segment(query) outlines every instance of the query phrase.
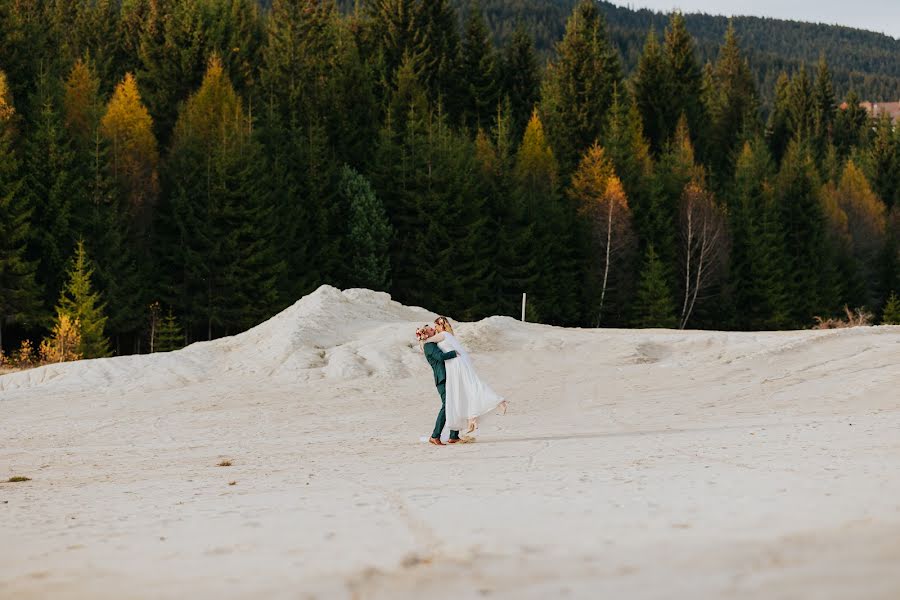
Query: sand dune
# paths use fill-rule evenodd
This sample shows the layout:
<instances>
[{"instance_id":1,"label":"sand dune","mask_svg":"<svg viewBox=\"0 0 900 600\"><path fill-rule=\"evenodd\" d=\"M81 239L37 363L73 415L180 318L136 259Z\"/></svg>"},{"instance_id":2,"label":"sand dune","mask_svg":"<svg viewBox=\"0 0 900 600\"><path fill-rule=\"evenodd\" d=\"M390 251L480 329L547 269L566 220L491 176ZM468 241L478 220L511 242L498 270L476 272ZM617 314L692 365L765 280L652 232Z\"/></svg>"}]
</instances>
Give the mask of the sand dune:
<instances>
[{"instance_id":1,"label":"sand dune","mask_svg":"<svg viewBox=\"0 0 900 600\"><path fill-rule=\"evenodd\" d=\"M170 353L63 364L0 376L0 480L23 474L33 481L0 484L0 598L419 598L427 596L549 598L899 598L900 580L900 327L766 333L689 332L563 329L495 317L457 328L483 377L511 400L510 414L485 419L475 444L437 449L417 441L430 429L439 404L429 371L412 335L415 326L434 318L433 312L392 302L387 294L325 286L249 332Z\"/></svg>"}]
</instances>

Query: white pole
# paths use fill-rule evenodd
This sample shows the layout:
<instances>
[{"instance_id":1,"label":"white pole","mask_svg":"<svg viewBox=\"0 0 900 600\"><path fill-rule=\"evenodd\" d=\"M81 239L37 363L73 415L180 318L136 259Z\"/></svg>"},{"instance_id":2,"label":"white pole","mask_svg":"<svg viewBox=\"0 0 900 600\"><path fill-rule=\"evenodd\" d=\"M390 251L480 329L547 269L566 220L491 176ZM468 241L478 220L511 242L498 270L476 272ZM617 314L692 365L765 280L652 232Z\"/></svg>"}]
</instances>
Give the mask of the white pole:
<instances>
[{"instance_id":1,"label":"white pole","mask_svg":"<svg viewBox=\"0 0 900 600\"><path fill-rule=\"evenodd\" d=\"M526 298L526 293L523 292L522 299L522 304L521 321L525 321Z\"/></svg>"}]
</instances>

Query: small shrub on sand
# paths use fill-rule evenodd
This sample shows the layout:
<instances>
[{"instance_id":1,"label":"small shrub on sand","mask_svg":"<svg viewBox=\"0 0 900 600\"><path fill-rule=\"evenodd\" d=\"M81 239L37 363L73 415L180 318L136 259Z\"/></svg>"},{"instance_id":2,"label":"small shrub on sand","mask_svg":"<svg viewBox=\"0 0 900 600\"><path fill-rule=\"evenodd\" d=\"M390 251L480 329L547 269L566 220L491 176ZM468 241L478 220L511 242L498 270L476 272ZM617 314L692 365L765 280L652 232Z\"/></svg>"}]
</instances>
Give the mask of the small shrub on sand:
<instances>
[{"instance_id":1,"label":"small shrub on sand","mask_svg":"<svg viewBox=\"0 0 900 600\"><path fill-rule=\"evenodd\" d=\"M34 347L31 341L27 339L22 341L18 350L12 357L11 363L14 367L25 369L36 365L37 361Z\"/></svg>"},{"instance_id":2,"label":"small shrub on sand","mask_svg":"<svg viewBox=\"0 0 900 600\"><path fill-rule=\"evenodd\" d=\"M30 478L22 476L14 476L9 478L8 482L11 483L26 482L31 480Z\"/></svg>"},{"instance_id":3,"label":"small shrub on sand","mask_svg":"<svg viewBox=\"0 0 900 600\"><path fill-rule=\"evenodd\" d=\"M830 318L824 319L821 317L815 317L816 323L812 328L821 330L868 326L872 325L874 316L870 313L861 308L857 308L854 312L845 305L846 320L838 318Z\"/></svg>"},{"instance_id":4,"label":"small shrub on sand","mask_svg":"<svg viewBox=\"0 0 900 600\"><path fill-rule=\"evenodd\" d=\"M217 466L222 467L228 467L232 466L232 461L226 459L221 461L217 464Z\"/></svg>"}]
</instances>

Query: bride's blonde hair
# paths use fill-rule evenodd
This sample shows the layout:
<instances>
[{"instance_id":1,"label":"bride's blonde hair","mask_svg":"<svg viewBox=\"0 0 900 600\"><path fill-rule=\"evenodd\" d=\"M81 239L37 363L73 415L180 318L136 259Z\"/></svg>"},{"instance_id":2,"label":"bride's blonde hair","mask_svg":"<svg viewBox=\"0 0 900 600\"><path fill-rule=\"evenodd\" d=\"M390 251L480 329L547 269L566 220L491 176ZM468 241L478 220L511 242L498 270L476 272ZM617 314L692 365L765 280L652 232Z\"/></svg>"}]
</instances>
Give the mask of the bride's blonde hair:
<instances>
[{"instance_id":1,"label":"bride's blonde hair","mask_svg":"<svg viewBox=\"0 0 900 600\"><path fill-rule=\"evenodd\" d=\"M454 334L454 332L450 320L443 316L439 316L435 321L435 325L442 325L445 331L449 332L450 334Z\"/></svg>"}]
</instances>

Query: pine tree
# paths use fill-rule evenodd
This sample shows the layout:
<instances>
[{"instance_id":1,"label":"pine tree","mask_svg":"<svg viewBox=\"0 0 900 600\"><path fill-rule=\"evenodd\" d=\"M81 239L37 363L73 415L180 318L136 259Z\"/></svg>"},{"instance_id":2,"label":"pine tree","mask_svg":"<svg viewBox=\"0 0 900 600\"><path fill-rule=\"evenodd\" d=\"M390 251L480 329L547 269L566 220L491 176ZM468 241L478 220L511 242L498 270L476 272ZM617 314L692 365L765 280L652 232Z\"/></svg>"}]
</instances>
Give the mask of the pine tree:
<instances>
[{"instance_id":1,"label":"pine tree","mask_svg":"<svg viewBox=\"0 0 900 600\"><path fill-rule=\"evenodd\" d=\"M633 81L635 100L641 115L644 129L653 151L658 154L665 145L669 133L667 124L669 111L667 92L668 79L666 61L656 33L651 27L646 40Z\"/></svg>"},{"instance_id":2,"label":"pine tree","mask_svg":"<svg viewBox=\"0 0 900 600\"><path fill-rule=\"evenodd\" d=\"M601 137L606 114L612 103L614 91L621 84L622 74L618 56L608 37L605 22L593 0L579 0L567 22L565 36L556 46L557 59L548 64L542 87L541 115L544 122L563 175L567 177L576 167L581 154Z\"/></svg>"},{"instance_id":3,"label":"pine tree","mask_svg":"<svg viewBox=\"0 0 900 600\"><path fill-rule=\"evenodd\" d=\"M866 129L869 123L868 112L860 105L861 101L856 92L851 90L846 99L837 112L834 124L834 141L839 157L843 158L850 154L851 149L860 146L866 135Z\"/></svg>"},{"instance_id":4,"label":"pine tree","mask_svg":"<svg viewBox=\"0 0 900 600\"><path fill-rule=\"evenodd\" d=\"M679 12L674 12L665 31L663 49L666 71L665 105L667 109L665 124L666 140L673 134L682 115L687 119L688 129L694 137L694 142L703 139L705 130L706 118L701 98L702 74L696 55L695 43L687 30L684 16Z\"/></svg>"},{"instance_id":5,"label":"pine tree","mask_svg":"<svg viewBox=\"0 0 900 600\"><path fill-rule=\"evenodd\" d=\"M495 116L498 102L498 73L496 52L494 48L482 13L477 6L467 14L461 48L459 84L461 86L460 101L460 108L463 124L473 130L481 129L489 129Z\"/></svg>"},{"instance_id":6,"label":"pine tree","mask_svg":"<svg viewBox=\"0 0 900 600\"><path fill-rule=\"evenodd\" d=\"M889 116L883 114L875 121L873 138L867 150L863 155L863 165L874 190L889 208L900 203L900 139Z\"/></svg>"},{"instance_id":7,"label":"pine tree","mask_svg":"<svg viewBox=\"0 0 900 600\"><path fill-rule=\"evenodd\" d=\"M202 85L183 106L173 135L173 148L167 171L168 204L160 227L168 253L161 258L166 269L181 276L172 289L166 290L167 301L185 315L189 332L208 338L243 330L271 316L278 306L277 281L283 267L276 254L274 236L275 221L271 208L261 151L251 134L249 121L220 61L213 55Z\"/></svg>"},{"instance_id":8,"label":"pine tree","mask_svg":"<svg viewBox=\"0 0 900 600\"><path fill-rule=\"evenodd\" d=\"M788 299L784 285L785 263L782 233L775 204L772 184L773 168L769 153L759 138L745 144L737 160L733 189L728 196L728 211L732 236L728 286L735 315L733 324L736 328L754 330L782 328L788 324Z\"/></svg>"},{"instance_id":9,"label":"pine tree","mask_svg":"<svg viewBox=\"0 0 900 600\"><path fill-rule=\"evenodd\" d=\"M782 71L776 83L774 104L766 126L766 136L772 156L776 164L780 164L793 134L790 124L789 109L791 81L786 73Z\"/></svg>"},{"instance_id":10,"label":"pine tree","mask_svg":"<svg viewBox=\"0 0 900 600\"><path fill-rule=\"evenodd\" d=\"M396 87L396 73L405 60L412 60L416 66L416 75L427 94L429 102L435 105L443 100L451 115L457 115L457 103L453 97L460 44L456 12L447 0L370 0L366 5L370 23L369 29L378 61L377 69L383 93Z\"/></svg>"},{"instance_id":11,"label":"pine tree","mask_svg":"<svg viewBox=\"0 0 900 600\"><path fill-rule=\"evenodd\" d=\"M900 325L900 299L895 293L891 293L890 297L883 311L882 324L889 325Z\"/></svg>"},{"instance_id":12,"label":"pine tree","mask_svg":"<svg viewBox=\"0 0 900 600\"><path fill-rule=\"evenodd\" d=\"M539 99L540 87L540 75L537 58L532 37L522 25L518 24L504 49L500 66L501 97L510 103L511 119L509 135L515 140L521 139L534 108Z\"/></svg>"},{"instance_id":13,"label":"pine tree","mask_svg":"<svg viewBox=\"0 0 900 600\"><path fill-rule=\"evenodd\" d=\"M532 290L529 290L529 301L535 311L533 318L539 318L542 322L556 324L572 324L580 322L580 291L581 266L578 261L578 250L583 241L573 211L560 195L559 167L545 135L543 125L536 110L531 118L516 156L513 177L514 194L534 226L533 246L540 249L537 259L537 277Z\"/></svg>"},{"instance_id":14,"label":"pine tree","mask_svg":"<svg viewBox=\"0 0 900 600\"><path fill-rule=\"evenodd\" d=\"M161 321L159 326L158 337L154 350L158 352L168 352L180 349L184 346L184 334L170 306L166 315Z\"/></svg>"},{"instance_id":15,"label":"pine tree","mask_svg":"<svg viewBox=\"0 0 900 600\"><path fill-rule=\"evenodd\" d=\"M633 326L641 328L673 328L677 326L677 321L671 292L668 284L664 266L657 255L652 244L647 247L633 308Z\"/></svg>"},{"instance_id":16,"label":"pine tree","mask_svg":"<svg viewBox=\"0 0 900 600\"><path fill-rule=\"evenodd\" d=\"M824 159L827 146L832 141L837 107L833 85L833 79L823 53L819 59L813 93L814 100L813 137L817 155L820 159Z\"/></svg>"},{"instance_id":17,"label":"pine tree","mask_svg":"<svg viewBox=\"0 0 900 600\"><path fill-rule=\"evenodd\" d=\"M85 250L83 241L79 241L67 272L67 281L61 293L57 306L57 314L67 316L76 322L80 339L77 349L78 354L85 358L107 357L110 353L108 340L104 334L107 319L105 315L105 305L102 301L99 293L94 291L92 283L93 268Z\"/></svg>"},{"instance_id":18,"label":"pine tree","mask_svg":"<svg viewBox=\"0 0 900 600\"><path fill-rule=\"evenodd\" d=\"M834 288L833 273L834 266L826 234L826 223L820 196L820 182L810 151L805 144L794 140L789 147L776 180L775 189L780 220L785 231L786 269L787 291L792 300L791 321L794 326L803 326L811 322L813 317L825 315L842 304Z\"/></svg>"},{"instance_id":19,"label":"pine tree","mask_svg":"<svg viewBox=\"0 0 900 600\"><path fill-rule=\"evenodd\" d=\"M34 209L27 204L27 197L22 188L22 180L19 174L19 167L13 146L14 138L14 125L16 114L5 74L0 70L0 353L3 347L3 326L13 322L25 322L39 315L41 301L39 288L35 279L37 263L26 258L27 243L31 235L31 217Z\"/></svg>"},{"instance_id":20,"label":"pine tree","mask_svg":"<svg viewBox=\"0 0 900 600\"><path fill-rule=\"evenodd\" d=\"M787 90L787 127L792 139L798 139L808 144L815 134L816 120L816 106L813 85L809 78L809 74L805 65L801 65L800 69L793 75Z\"/></svg>"},{"instance_id":21,"label":"pine tree","mask_svg":"<svg viewBox=\"0 0 900 600\"><path fill-rule=\"evenodd\" d=\"M729 179L734 172L734 166L740 147L741 138L753 127L757 119L758 104L754 79L748 62L741 54L733 24L730 22L712 74L712 83L707 101L707 111L710 116L710 137L708 154L716 177L722 180Z\"/></svg>"},{"instance_id":22,"label":"pine tree","mask_svg":"<svg viewBox=\"0 0 900 600\"><path fill-rule=\"evenodd\" d=\"M650 156L650 147L644 137L640 113L637 103L631 99L627 93L620 93L617 88L603 140L603 147L607 152L620 179L632 210L636 229L642 236L649 228L647 223L652 199L653 162Z\"/></svg>"},{"instance_id":23,"label":"pine tree","mask_svg":"<svg viewBox=\"0 0 900 600\"><path fill-rule=\"evenodd\" d=\"M387 290L390 286L390 261L389 250L393 232L382 205L374 193L368 181L351 167L346 166L342 169L341 180L341 195L350 208L347 261L349 272L346 278L350 285L378 290Z\"/></svg>"},{"instance_id":24,"label":"pine tree","mask_svg":"<svg viewBox=\"0 0 900 600\"><path fill-rule=\"evenodd\" d=\"M52 304L62 288L62 279L68 259L69 249L74 242L72 206L84 205L79 196L85 190L75 163L75 156L59 113L58 90L54 89L48 75L41 72L36 91L31 99L33 120L25 146L23 172L25 179L23 190L28 196L27 204L34 208L31 220L33 235L29 243L28 261L38 261L37 280L43 285L45 306Z\"/></svg>"}]
</instances>

